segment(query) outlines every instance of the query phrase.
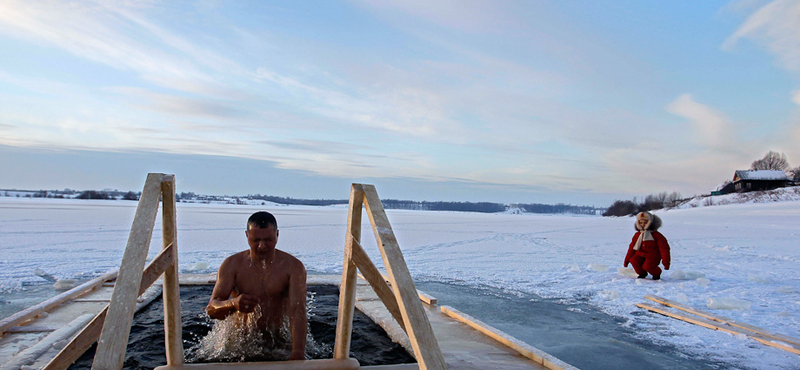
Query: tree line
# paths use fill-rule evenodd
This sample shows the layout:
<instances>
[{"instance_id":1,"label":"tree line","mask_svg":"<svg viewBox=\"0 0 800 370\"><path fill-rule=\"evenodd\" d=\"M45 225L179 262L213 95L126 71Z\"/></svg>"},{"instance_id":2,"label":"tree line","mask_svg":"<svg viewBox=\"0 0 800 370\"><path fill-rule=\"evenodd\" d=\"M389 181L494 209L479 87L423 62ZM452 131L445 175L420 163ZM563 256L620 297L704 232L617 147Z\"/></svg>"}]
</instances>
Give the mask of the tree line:
<instances>
[{"instance_id":1,"label":"tree line","mask_svg":"<svg viewBox=\"0 0 800 370\"><path fill-rule=\"evenodd\" d=\"M506 211L510 208L518 208L525 212L544 214L561 214L565 213L593 215L599 210L594 207L588 206L577 206L561 203L553 205L536 203L507 205L502 203L484 202L418 201L390 199L382 199L384 209L396 209L434 211L450 211L488 213L497 213ZM247 199L273 202L278 204L291 205L326 206L350 203L348 199L309 199L285 197L257 194L244 197L228 196L214 196L202 195L191 192L176 193L176 200L180 202L193 201L210 201L233 202L237 204L246 204ZM142 193L137 192L105 191L87 190L78 193L74 198L79 199L87 199L110 200L117 199L137 201ZM35 193L32 197L54 197L53 192L41 191Z\"/></svg>"}]
</instances>

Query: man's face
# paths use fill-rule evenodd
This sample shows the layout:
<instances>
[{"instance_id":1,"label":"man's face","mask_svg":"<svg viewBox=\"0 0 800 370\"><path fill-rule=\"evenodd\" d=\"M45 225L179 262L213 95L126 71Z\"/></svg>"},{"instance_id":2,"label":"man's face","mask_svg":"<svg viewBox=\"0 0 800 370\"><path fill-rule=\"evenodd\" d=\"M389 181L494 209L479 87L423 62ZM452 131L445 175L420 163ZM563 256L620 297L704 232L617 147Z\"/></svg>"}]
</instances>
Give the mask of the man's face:
<instances>
[{"instance_id":1,"label":"man's face","mask_svg":"<svg viewBox=\"0 0 800 370\"><path fill-rule=\"evenodd\" d=\"M273 225L270 225L266 228L262 228L250 226L246 233L251 252L251 256L261 259L271 256L276 246L278 239L278 230L275 229Z\"/></svg>"}]
</instances>

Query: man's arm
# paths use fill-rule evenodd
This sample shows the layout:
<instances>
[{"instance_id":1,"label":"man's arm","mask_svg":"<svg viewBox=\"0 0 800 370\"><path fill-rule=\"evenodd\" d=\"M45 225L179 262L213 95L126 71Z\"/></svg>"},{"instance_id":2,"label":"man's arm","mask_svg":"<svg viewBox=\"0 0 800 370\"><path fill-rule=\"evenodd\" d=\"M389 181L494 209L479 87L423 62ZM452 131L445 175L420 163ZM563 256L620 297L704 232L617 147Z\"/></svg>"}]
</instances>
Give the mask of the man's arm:
<instances>
[{"instance_id":1,"label":"man's arm","mask_svg":"<svg viewBox=\"0 0 800 370\"><path fill-rule=\"evenodd\" d=\"M288 360L304 360L307 330L307 320L306 297L307 293L306 276L306 271L302 263L296 259L296 266L290 273L288 311L292 340L292 353Z\"/></svg>"},{"instance_id":2,"label":"man's arm","mask_svg":"<svg viewBox=\"0 0 800 370\"><path fill-rule=\"evenodd\" d=\"M252 312L255 308L257 302L245 293L233 298L230 298L234 288L235 278L235 268L234 255L226 259L221 265L218 271L216 283L209 303L206 308L208 315L215 319L223 319L235 311Z\"/></svg>"}]
</instances>

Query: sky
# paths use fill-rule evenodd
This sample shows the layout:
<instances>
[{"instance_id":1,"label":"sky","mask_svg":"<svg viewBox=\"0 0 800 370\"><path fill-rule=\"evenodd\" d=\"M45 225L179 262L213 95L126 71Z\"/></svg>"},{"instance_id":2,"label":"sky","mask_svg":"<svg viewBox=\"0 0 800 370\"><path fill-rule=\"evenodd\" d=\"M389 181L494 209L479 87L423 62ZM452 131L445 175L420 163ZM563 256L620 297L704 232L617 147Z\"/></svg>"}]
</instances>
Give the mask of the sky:
<instances>
[{"instance_id":1,"label":"sky","mask_svg":"<svg viewBox=\"0 0 800 370\"><path fill-rule=\"evenodd\" d=\"M307 198L348 198L350 182L374 183L382 197L399 199L549 203L607 206L614 201L666 191L688 196L707 193L771 150L786 154L792 168L800 164L800 1L575 1L571 2L446 0L334 1L0 1L0 174L0 189L141 189L147 172L175 173L179 191L230 195L261 194Z\"/></svg>"}]
</instances>

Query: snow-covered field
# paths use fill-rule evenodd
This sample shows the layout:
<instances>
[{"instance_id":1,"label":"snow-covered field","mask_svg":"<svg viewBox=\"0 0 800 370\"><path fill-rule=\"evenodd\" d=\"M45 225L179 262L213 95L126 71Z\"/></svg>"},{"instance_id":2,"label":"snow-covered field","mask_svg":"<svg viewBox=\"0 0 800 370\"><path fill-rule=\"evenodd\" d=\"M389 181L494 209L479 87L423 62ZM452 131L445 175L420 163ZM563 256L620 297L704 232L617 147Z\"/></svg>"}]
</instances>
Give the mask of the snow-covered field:
<instances>
[{"instance_id":1,"label":"snow-covered field","mask_svg":"<svg viewBox=\"0 0 800 370\"><path fill-rule=\"evenodd\" d=\"M800 369L800 356L763 345L745 337L726 334L653 314L644 314L635 305L647 294L654 294L739 321L800 339L800 201L776 202L687 208L657 212L665 224L660 228L672 247L672 269L665 272L661 281L634 279L620 267L634 230L632 218L519 214L489 214L387 210L410 270L417 280L434 280L454 284L497 287L512 294L516 292L569 301L586 301L607 313L627 320L625 325L639 328L642 339L675 346L688 356L727 362L729 368ZM135 211L136 202L0 197L0 294L0 300L43 280L32 273L37 267L61 279L97 274L118 266ZM182 272L214 272L225 256L247 248L243 230L249 214L264 207L276 215L281 229L279 247L302 259L311 273L341 273L347 207L253 206L178 204L178 241L180 265ZM362 242L377 264L381 262L366 216ZM160 231L157 226L150 255L154 256L160 245ZM731 309L708 308L709 302L726 302Z\"/></svg>"}]
</instances>

